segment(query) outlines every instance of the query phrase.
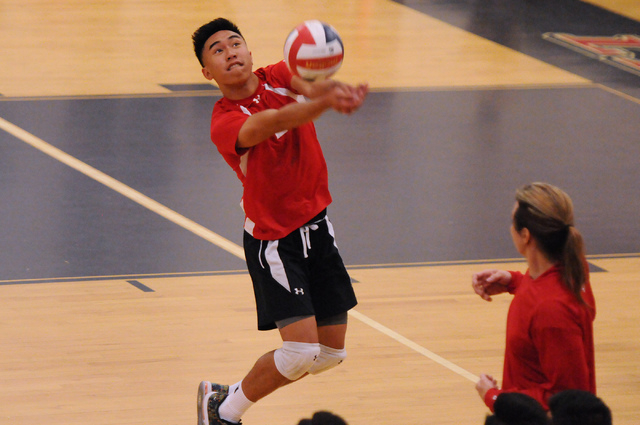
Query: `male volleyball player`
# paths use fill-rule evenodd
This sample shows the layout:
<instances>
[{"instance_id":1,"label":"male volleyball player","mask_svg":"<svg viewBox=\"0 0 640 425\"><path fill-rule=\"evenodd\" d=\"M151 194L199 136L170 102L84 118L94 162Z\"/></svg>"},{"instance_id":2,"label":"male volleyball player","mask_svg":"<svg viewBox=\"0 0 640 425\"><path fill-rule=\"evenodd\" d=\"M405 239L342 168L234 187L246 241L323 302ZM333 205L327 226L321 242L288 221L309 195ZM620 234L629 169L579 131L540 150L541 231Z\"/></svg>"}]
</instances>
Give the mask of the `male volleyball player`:
<instances>
[{"instance_id":1,"label":"male volleyball player","mask_svg":"<svg viewBox=\"0 0 640 425\"><path fill-rule=\"evenodd\" d=\"M252 404L279 388L307 375L323 372L341 363L346 356L345 344L347 313L357 302L350 280L336 245L332 226L325 211L331 200L328 185L327 169L312 120L331 108L342 113L351 113L361 106L368 92L367 84L352 86L332 80L309 82L292 75L283 61L254 71L251 54L239 29L230 21L220 17L200 27L193 35L194 48L205 78L216 82L223 95L212 111L211 136L220 153L237 174L244 187L242 202L245 214L244 247L248 269L254 286L259 330L278 329L283 342L280 348L262 355L242 381L230 386L202 381L198 391L198 425L239 423L241 417Z\"/></svg>"}]
</instances>

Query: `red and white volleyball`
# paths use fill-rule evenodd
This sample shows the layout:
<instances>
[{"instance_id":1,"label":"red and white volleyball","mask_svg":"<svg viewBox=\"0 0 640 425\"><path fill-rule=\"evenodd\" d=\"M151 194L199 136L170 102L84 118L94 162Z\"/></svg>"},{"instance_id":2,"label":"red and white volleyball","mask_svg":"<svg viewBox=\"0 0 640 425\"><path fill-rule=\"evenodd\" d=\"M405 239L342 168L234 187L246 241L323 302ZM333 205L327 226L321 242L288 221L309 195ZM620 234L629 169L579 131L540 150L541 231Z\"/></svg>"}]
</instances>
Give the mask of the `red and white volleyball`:
<instances>
[{"instance_id":1,"label":"red and white volleyball","mask_svg":"<svg viewBox=\"0 0 640 425\"><path fill-rule=\"evenodd\" d=\"M330 25L318 20L308 20L297 26L287 37L284 47L284 58L289 68L293 74L308 80L318 80L327 78L334 74L341 66L344 55L343 43L337 31Z\"/></svg>"}]
</instances>

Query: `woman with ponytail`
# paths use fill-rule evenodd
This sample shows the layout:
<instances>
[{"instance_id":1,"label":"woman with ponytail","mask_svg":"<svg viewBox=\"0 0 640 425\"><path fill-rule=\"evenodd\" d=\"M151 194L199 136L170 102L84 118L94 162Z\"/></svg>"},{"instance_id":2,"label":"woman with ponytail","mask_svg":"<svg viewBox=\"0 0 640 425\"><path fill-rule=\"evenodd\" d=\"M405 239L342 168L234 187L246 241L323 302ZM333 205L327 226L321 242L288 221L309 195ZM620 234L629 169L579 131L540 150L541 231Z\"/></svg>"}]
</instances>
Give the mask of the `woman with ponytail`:
<instances>
[{"instance_id":1,"label":"woman with ponytail","mask_svg":"<svg viewBox=\"0 0 640 425\"><path fill-rule=\"evenodd\" d=\"M516 201L512 215L511 235L516 249L527 260L528 270L523 274L517 271L487 270L472 275L472 286L476 293L486 301L491 301L491 296L507 292L514 294L507 317L506 340L502 388L498 387L496 380L489 375L481 374L476 389L487 406L493 411L493 405L498 395L504 392L518 392L531 396L548 409L548 400L555 393L568 389L586 390L596 394L595 377L593 323L595 316L595 303L591 289L581 233L574 226L572 202L568 195L557 187L543 183L533 183L516 190Z\"/></svg>"}]
</instances>

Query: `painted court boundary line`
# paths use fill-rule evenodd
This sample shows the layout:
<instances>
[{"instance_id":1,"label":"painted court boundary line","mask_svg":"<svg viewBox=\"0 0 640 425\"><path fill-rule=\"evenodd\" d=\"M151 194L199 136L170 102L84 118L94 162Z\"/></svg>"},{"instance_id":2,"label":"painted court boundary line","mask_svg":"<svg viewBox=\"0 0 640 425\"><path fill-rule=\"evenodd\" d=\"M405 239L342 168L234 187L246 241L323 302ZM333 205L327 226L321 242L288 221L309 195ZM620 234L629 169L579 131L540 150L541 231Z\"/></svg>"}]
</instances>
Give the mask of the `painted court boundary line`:
<instances>
[{"instance_id":1,"label":"painted court boundary line","mask_svg":"<svg viewBox=\"0 0 640 425\"><path fill-rule=\"evenodd\" d=\"M242 247L202 226L104 173L70 155L4 119L0 116L0 128L31 146L96 181L117 192L133 201L206 240L241 259L246 259ZM352 310L348 314L362 322L448 369L473 382L477 381L478 377L460 367L377 322L356 311Z\"/></svg>"},{"instance_id":2,"label":"painted court boundary line","mask_svg":"<svg viewBox=\"0 0 640 425\"><path fill-rule=\"evenodd\" d=\"M45 278L0 280L0 286L10 285L33 284L43 284L61 282L78 282L87 283L85 282L112 280L177 278L192 277L233 275L248 275L247 269L243 270L204 271L198 272L158 273L144 274L137 274L117 275L70 277ZM417 267L439 267L462 266L474 264L519 263L525 264L524 259L497 259L475 260L422 262L414 263L395 263L363 265L346 265L348 270L362 270L383 269ZM623 253L621 254L592 254L585 256L589 260L626 259L640 259L640 253Z\"/></svg>"},{"instance_id":3,"label":"painted court boundary line","mask_svg":"<svg viewBox=\"0 0 640 425\"><path fill-rule=\"evenodd\" d=\"M70 155L0 117L0 128L26 143L68 166L91 178L172 222L186 229L230 253L244 260L244 250L236 244L163 205L106 174Z\"/></svg>"}]
</instances>

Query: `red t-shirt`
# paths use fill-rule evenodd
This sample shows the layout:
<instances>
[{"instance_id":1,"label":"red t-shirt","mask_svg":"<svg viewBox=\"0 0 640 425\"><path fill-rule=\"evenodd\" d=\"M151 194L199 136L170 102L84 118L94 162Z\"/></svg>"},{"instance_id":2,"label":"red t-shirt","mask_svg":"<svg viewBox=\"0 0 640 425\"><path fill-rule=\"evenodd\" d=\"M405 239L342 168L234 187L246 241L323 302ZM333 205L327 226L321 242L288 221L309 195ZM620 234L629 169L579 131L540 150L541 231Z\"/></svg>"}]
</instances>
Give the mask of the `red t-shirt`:
<instances>
[{"instance_id":1,"label":"red t-shirt","mask_svg":"<svg viewBox=\"0 0 640 425\"><path fill-rule=\"evenodd\" d=\"M490 389L485 396L485 403L493 412L493 405L498 394L502 392L517 392L527 394L535 399L548 409L548 400L551 395L566 389L581 389L596 393L593 327L593 321L595 317L595 302L588 278L582 292L582 298L591 308L581 304L562 282L561 270L558 266L554 266L533 281L528 271L524 274L517 272L511 272L512 280L509 287L514 296L509 309L507 320L506 341L502 390Z\"/></svg>"},{"instance_id":2,"label":"red t-shirt","mask_svg":"<svg viewBox=\"0 0 640 425\"><path fill-rule=\"evenodd\" d=\"M248 149L236 149L236 143L240 129L250 115L268 109L277 109L294 102L304 102L306 98L294 92L291 86L292 76L284 61L255 71L260 83L255 93L246 99L238 100L220 99L214 106L211 124L211 138L226 161L236 172L244 187L242 203L246 215L244 228L257 239L268 240L280 239L302 226L328 206L332 201L328 188L328 177L326 164L312 121L298 127L272 136L268 139Z\"/></svg>"}]
</instances>

